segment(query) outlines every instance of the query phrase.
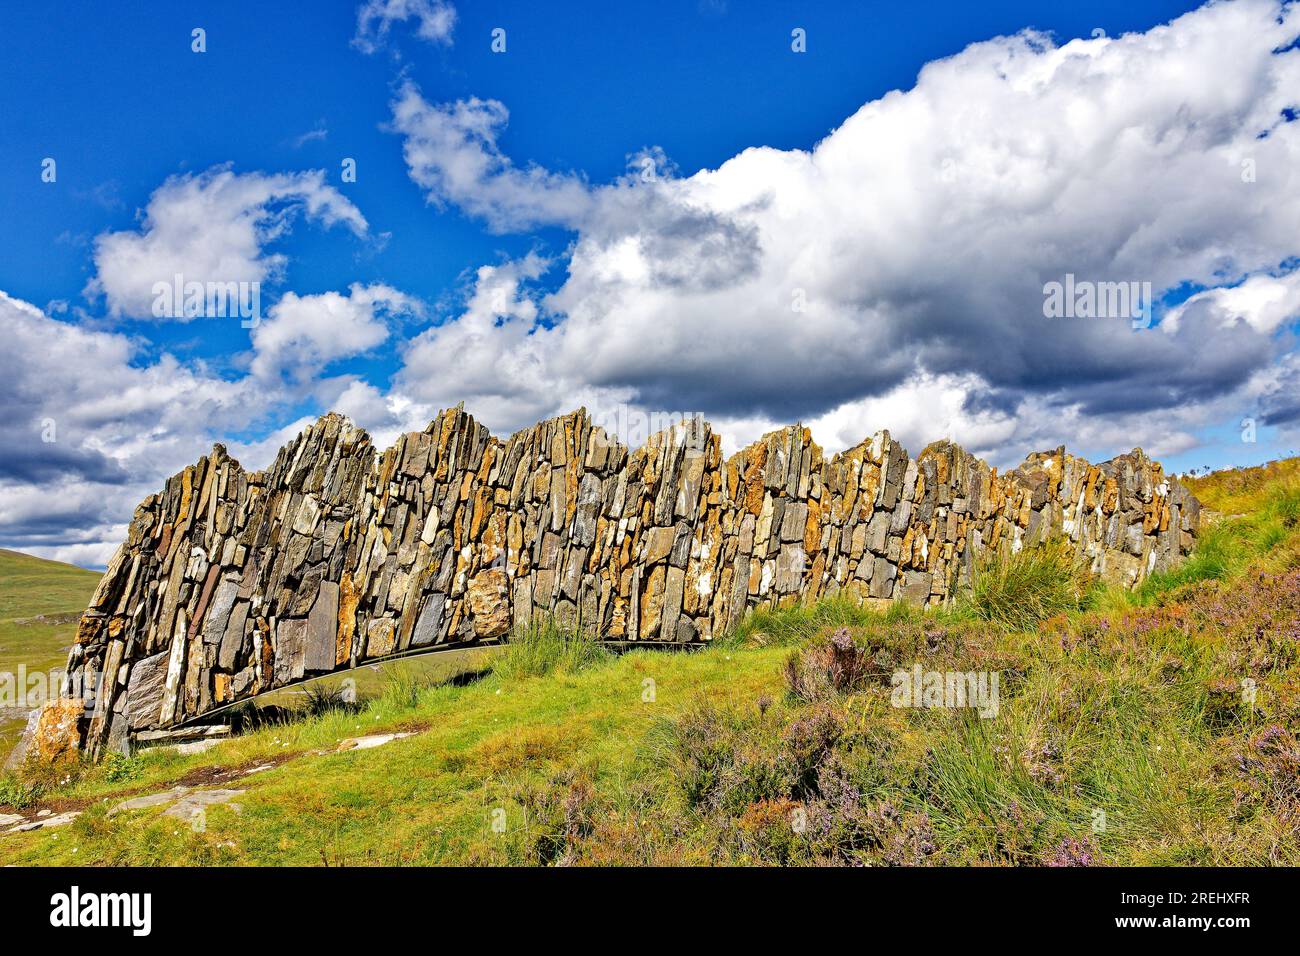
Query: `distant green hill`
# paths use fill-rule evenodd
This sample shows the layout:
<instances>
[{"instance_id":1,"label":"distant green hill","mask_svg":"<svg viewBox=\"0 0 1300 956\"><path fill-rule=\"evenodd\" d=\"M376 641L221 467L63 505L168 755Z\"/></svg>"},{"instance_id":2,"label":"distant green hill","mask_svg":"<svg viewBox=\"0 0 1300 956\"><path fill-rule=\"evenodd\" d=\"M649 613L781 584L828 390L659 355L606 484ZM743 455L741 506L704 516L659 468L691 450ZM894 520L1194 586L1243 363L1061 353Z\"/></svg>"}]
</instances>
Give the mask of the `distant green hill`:
<instances>
[{"instance_id":1,"label":"distant green hill","mask_svg":"<svg viewBox=\"0 0 1300 956\"><path fill-rule=\"evenodd\" d=\"M76 631L78 618L92 595L100 577L96 572L6 549L0 549L0 672L15 672L21 663L30 671L63 668ZM23 714L0 709L0 761L21 732L25 719Z\"/></svg>"}]
</instances>

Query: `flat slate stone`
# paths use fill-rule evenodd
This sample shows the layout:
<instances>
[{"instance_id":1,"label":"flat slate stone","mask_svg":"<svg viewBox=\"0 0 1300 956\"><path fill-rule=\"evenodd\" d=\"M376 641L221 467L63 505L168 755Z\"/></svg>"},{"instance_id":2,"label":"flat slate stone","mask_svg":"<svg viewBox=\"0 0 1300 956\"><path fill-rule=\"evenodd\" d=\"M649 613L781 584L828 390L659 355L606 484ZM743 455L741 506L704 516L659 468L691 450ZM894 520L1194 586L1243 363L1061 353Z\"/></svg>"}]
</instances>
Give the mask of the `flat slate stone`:
<instances>
[{"instance_id":1,"label":"flat slate stone","mask_svg":"<svg viewBox=\"0 0 1300 956\"><path fill-rule=\"evenodd\" d=\"M354 738L348 738L340 742L336 749L340 751L363 750L382 746L395 740L415 736L410 732L398 732L393 733L370 735Z\"/></svg>"},{"instance_id":2,"label":"flat slate stone","mask_svg":"<svg viewBox=\"0 0 1300 956\"><path fill-rule=\"evenodd\" d=\"M5 832L14 833L61 827L71 823L80 816L80 811L69 811L64 813L45 817L12 827Z\"/></svg>"},{"instance_id":3,"label":"flat slate stone","mask_svg":"<svg viewBox=\"0 0 1300 956\"><path fill-rule=\"evenodd\" d=\"M224 671L232 671L236 664L242 645L249 607L249 603L245 601L238 601L232 610L225 632L221 638L218 660L218 664Z\"/></svg>"},{"instance_id":4,"label":"flat slate stone","mask_svg":"<svg viewBox=\"0 0 1300 956\"><path fill-rule=\"evenodd\" d=\"M275 683L280 684L301 678L305 674L304 659L304 651L307 623L306 619L287 619L278 622L276 634Z\"/></svg>"},{"instance_id":5,"label":"flat slate stone","mask_svg":"<svg viewBox=\"0 0 1300 956\"><path fill-rule=\"evenodd\" d=\"M129 729L134 729L157 726L165 690L169 653L165 651L137 661L131 669L128 683L125 714Z\"/></svg>"},{"instance_id":6,"label":"flat slate stone","mask_svg":"<svg viewBox=\"0 0 1300 956\"><path fill-rule=\"evenodd\" d=\"M217 587L210 603L203 629L203 639L205 644L216 645L221 643L230 623L231 614L239 591L239 582L235 580L223 580Z\"/></svg>"},{"instance_id":7,"label":"flat slate stone","mask_svg":"<svg viewBox=\"0 0 1300 956\"><path fill-rule=\"evenodd\" d=\"M231 803L234 798L242 795L247 791L230 789L218 789L214 790L198 790L189 792L162 814L166 816L189 820L209 806L230 804L232 809L238 810L240 805Z\"/></svg>"},{"instance_id":8,"label":"flat slate stone","mask_svg":"<svg viewBox=\"0 0 1300 956\"><path fill-rule=\"evenodd\" d=\"M150 808L174 803L188 792L188 788L178 787L168 791L129 799L119 803L108 810L106 816L111 817L123 812Z\"/></svg>"},{"instance_id":9,"label":"flat slate stone","mask_svg":"<svg viewBox=\"0 0 1300 956\"><path fill-rule=\"evenodd\" d=\"M232 799L245 793L247 791L230 789L196 790L181 785L170 790L154 794L129 799L114 806L106 814L110 817L125 812L162 806L168 806L163 815L187 820L208 806L229 803Z\"/></svg>"},{"instance_id":10,"label":"flat slate stone","mask_svg":"<svg viewBox=\"0 0 1300 956\"><path fill-rule=\"evenodd\" d=\"M429 595L414 628L411 640L411 646L418 647L434 644L440 631L443 612L446 601L446 595L439 593Z\"/></svg>"},{"instance_id":11,"label":"flat slate stone","mask_svg":"<svg viewBox=\"0 0 1300 956\"><path fill-rule=\"evenodd\" d=\"M336 665L336 639L337 635L339 587L336 582L322 581L315 601L307 618L304 668L306 672L332 671Z\"/></svg>"}]
</instances>

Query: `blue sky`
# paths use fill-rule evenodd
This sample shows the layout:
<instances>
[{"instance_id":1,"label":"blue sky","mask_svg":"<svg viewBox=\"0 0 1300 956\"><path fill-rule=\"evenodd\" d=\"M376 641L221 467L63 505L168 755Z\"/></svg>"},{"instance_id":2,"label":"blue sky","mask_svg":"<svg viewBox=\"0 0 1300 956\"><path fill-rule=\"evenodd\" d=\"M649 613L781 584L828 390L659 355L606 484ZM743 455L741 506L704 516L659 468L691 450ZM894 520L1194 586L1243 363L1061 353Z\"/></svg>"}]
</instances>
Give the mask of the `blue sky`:
<instances>
[{"instance_id":1,"label":"blue sky","mask_svg":"<svg viewBox=\"0 0 1300 956\"><path fill-rule=\"evenodd\" d=\"M667 2L629 12L615 4L546 5L533 2L460 4L450 47L423 42L395 24L388 49L370 57L348 46L356 31L357 1L312 4L307 16L284 4L232 3L121 4L59 3L7 10L4 31L21 55L7 63L0 102L5 120L0 162L15 173L0 179L0 200L11 226L1 234L6 290L33 303L77 299L93 269L86 244L104 230L129 228L155 188L169 176L230 162L238 171L324 168L336 184L342 157L355 157L360 174L346 193L392 240L379 250L311 230L300 230L285 244L292 256L285 287L320 292L356 281L385 281L434 301L454 292L459 276L498 255L527 252L533 237L492 235L456 210L430 211L405 173L398 138L384 132L394 83L403 75L417 79L431 99L494 98L510 105L509 151L516 159L583 173L598 183L623 173L630 153L657 144L685 172L714 167L751 145L806 150L869 100L911 85L924 62L958 52L970 42L1035 26L1067 38L1148 28L1196 6L1188 3L984 4L750 3ZM47 155L60 160L58 190L16 171ZM206 356L244 347L233 330L223 328L194 345ZM790 28L807 28L811 56L791 55ZM199 25L208 31L207 53L191 53L190 30ZM507 28L507 53L491 53L491 29ZM151 328L156 343L185 342L184 329L171 340ZM326 135L294 145L316 129ZM562 233L541 240L564 246Z\"/></svg>"},{"instance_id":2,"label":"blue sky","mask_svg":"<svg viewBox=\"0 0 1300 956\"><path fill-rule=\"evenodd\" d=\"M1255 463L1296 449L1295 273L1297 141L1294 122L1295 11L1261 0L1202 10L1190 3L932 4L673 2L649 5L357 1L314 4L50 4L0 13L8 54L0 68L0 281L16 331L0 394L13 413L0 436L0 545L102 565L140 497L220 439L256 468L307 418L340 407L384 441L460 398L499 434L575 405L705 413L735 447L797 416L832 450L888 427L912 450L948 434L1000 465L1059 442L1097 459L1143 444L1173 469ZM185 266L199 280L261 276L262 326L252 331L224 317L169 322L142 313L135 285ZM1065 275L1153 283L1159 326L1135 331L1120 320L1046 320L1038 310L1043 282ZM806 53L792 51L792 29L806 30ZM55 182L41 181L43 159L57 162ZM206 52L192 51L192 29L205 30ZM356 160L355 183L341 178L343 159ZM493 29L505 30L505 52L492 52Z\"/></svg>"}]
</instances>

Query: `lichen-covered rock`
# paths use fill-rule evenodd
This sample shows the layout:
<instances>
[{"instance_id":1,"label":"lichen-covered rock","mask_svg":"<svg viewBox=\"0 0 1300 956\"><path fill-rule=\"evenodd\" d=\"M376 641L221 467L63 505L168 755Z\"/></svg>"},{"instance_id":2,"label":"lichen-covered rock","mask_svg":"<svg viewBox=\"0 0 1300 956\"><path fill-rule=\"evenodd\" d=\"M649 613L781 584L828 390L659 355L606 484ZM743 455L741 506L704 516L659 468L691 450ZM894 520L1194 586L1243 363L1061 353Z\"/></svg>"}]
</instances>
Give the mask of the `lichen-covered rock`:
<instances>
[{"instance_id":1,"label":"lichen-covered rock","mask_svg":"<svg viewBox=\"0 0 1300 956\"><path fill-rule=\"evenodd\" d=\"M475 634L480 638L487 639L502 637L508 632L511 624L508 582L504 569L491 568L471 579L468 590L468 601Z\"/></svg>"},{"instance_id":2,"label":"lichen-covered rock","mask_svg":"<svg viewBox=\"0 0 1300 956\"><path fill-rule=\"evenodd\" d=\"M782 428L726 460L710 425L695 419L655 435L633 452L603 433L582 410L498 439L458 407L378 453L365 433L337 414L326 415L283 448L269 469L249 474L220 447L141 503L80 624L68 671L105 675L85 741L92 754L128 730L164 727L314 674L417 648L503 639L514 627L549 616L615 640L698 641L723 632L749 609L840 593L860 602L943 603L968 579L979 555L994 549L1020 550L1051 538L1064 539L1104 577L1129 586L1178 560L1194 543L1200 519L1198 502L1139 450L1096 466L1057 450L1034 455L1004 475L949 442L935 442L914 459L884 431L826 461L806 427Z\"/></svg>"},{"instance_id":3,"label":"lichen-covered rock","mask_svg":"<svg viewBox=\"0 0 1300 956\"><path fill-rule=\"evenodd\" d=\"M6 767L16 767L27 761L49 765L58 765L75 762L78 758L82 743L82 727L86 712L86 704L83 698L57 698L47 701L31 718L21 741L11 754Z\"/></svg>"}]
</instances>

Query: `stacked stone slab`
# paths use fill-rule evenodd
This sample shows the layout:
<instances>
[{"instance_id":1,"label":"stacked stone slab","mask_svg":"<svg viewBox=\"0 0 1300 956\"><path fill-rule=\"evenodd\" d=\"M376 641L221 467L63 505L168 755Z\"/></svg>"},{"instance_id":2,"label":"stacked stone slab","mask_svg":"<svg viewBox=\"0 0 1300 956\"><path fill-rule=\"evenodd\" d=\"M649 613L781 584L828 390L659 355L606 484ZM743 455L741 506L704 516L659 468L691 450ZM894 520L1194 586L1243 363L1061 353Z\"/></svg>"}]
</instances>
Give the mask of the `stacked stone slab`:
<instances>
[{"instance_id":1,"label":"stacked stone slab","mask_svg":"<svg viewBox=\"0 0 1300 956\"><path fill-rule=\"evenodd\" d=\"M218 707L316 675L432 646L502 641L514 628L549 618L614 641L706 642L756 606L781 605L838 593L862 603L904 600L923 605L947 601L969 578L980 555L1065 539L1105 578L1130 586L1191 550L1198 527L1199 503L1139 450L1097 466L1058 450L1035 455L1004 476L949 442L933 443L914 460L885 431L827 461L805 427L783 428L724 461L719 438L703 420L684 421L632 452L592 424L584 410L539 424L500 441L458 407L378 454L366 434L338 415L326 415L281 450L269 470L249 474L220 447L141 503L80 624L68 669L73 680L104 675L84 736L90 751L121 747L133 732L184 723Z\"/></svg>"}]
</instances>

